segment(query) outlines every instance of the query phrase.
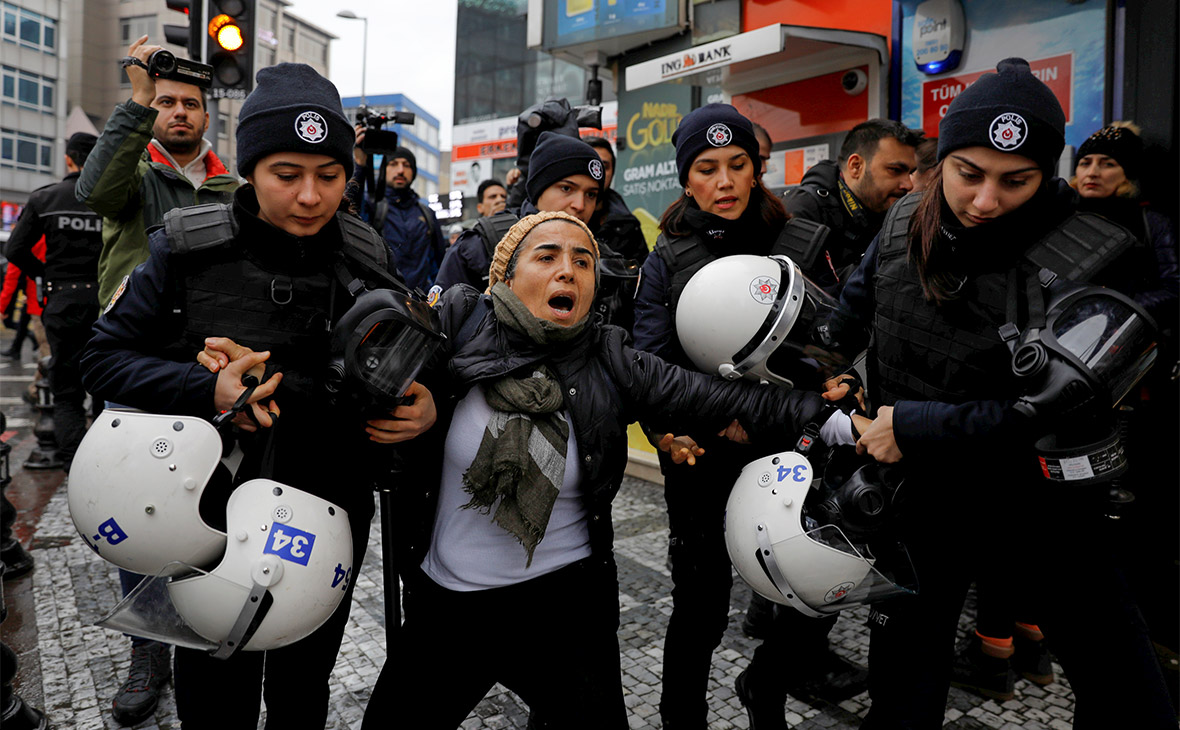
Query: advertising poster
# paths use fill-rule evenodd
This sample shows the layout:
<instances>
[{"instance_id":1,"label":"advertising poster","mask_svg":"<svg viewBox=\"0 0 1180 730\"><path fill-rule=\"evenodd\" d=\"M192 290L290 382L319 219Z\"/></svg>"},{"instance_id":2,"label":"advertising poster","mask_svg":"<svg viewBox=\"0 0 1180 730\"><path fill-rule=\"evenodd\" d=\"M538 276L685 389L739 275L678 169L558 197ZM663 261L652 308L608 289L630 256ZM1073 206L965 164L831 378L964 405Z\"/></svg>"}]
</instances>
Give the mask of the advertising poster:
<instances>
[{"instance_id":1,"label":"advertising poster","mask_svg":"<svg viewBox=\"0 0 1180 730\"><path fill-rule=\"evenodd\" d=\"M555 47L584 43L674 25L677 20L677 3L672 0L547 0L545 10L546 18L555 17L555 33L547 39L546 46Z\"/></svg>"},{"instance_id":2,"label":"advertising poster","mask_svg":"<svg viewBox=\"0 0 1180 730\"><path fill-rule=\"evenodd\" d=\"M1032 3L1021 0L962 0L966 27L966 39L962 64L948 73L930 76L919 71L914 60L913 41L913 23L918 0L902 0L902 122L911 127L923 129L930 136L937 136L937 127L954 97L984 73L993 72L999 60L1017 55L1028 60L1034 73L1054 91L1066 114L1066 144L1076 148L1093 132L1103 126L1103 100L1105 85L1106 11L1104 3Z\"/></svg>"},{"instance_id":3,"label":"advertising poster","mask_svg":"<svg viewBox=\"0 0 1180 730\"><path fill-rule=\"evenodd\" d=\"M658 232L658 221L664 211L682 192L675 163L675 149L670 139L682 117L691 110L692 86L672 83L646 87L635 92L620 92L618 107L620 149L617 155L617 165L613 186L623 197L628 206L640 221L649 247L654 245Z\"/></svg>"}]
</instances>

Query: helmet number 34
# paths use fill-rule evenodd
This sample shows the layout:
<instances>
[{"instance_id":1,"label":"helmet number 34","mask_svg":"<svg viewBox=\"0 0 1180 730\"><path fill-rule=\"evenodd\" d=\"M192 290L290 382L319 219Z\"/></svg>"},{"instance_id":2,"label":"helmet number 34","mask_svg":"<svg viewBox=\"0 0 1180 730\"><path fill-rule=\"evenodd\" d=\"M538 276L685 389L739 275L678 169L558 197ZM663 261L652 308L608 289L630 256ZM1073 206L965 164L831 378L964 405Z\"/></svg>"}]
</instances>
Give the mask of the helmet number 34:
<instances>
[{"instance_id":1,"label":"helmet number 34","mask_svg":"<svg viewBox=\"0 0 1180 730\"><path fill-rule=\"evenodd\" d=\"M799 464L792 466L778 466L777 482L782 482L790 475L794 481L799 482L806 481L808 466L805 464Z\"/></svg>"},{"instance_id":2,"label":"helmet number 34","mask_svg":"<svg viewBox=\"0 0 1180 730\"><path fill-rule=\"evenodd\" d=\"M263 552L275 555L284 560L307 566L315 541L315 535L287 525L274 524Z\"/></svg>"}]
</instances>

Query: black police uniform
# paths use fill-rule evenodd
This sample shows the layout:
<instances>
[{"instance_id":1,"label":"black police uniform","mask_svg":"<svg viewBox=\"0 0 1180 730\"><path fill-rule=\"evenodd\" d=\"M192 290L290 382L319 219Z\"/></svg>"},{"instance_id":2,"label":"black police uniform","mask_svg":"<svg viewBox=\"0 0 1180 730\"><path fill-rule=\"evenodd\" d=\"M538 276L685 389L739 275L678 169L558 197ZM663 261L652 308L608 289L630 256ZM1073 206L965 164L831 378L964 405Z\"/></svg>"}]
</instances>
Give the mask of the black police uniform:
<instances>
[{"instance_id":1,"label":"black police uniform","mask_svg":"<svg viewBox=\"0 0 1180 730\"><path fill-rule=\"evenodd\" d=\"M879 230L884 216L868 210L842 180L838 163L831 160L824 160L811 167L805 174L799 185L788 188L782 195L783 205L791 216L827 225L832 230L826 241L826 249L804 273L815 283L829 293L837 295L844 282L860 262L861 257Z\"/></svg>"},{"instance_id":2,"label":"black police uniform","mask_svg":"<svg viewBox=\"0 0 1180 730\"><path fill-rule=\"evenodd\" d=\"M328 374L330 326L353 302L335 269L341 262L352 275L375 284L374 266L393 274L383 240L354 216L341 212L313 237L297 238L257 218L258 202L251 186L241 187L231 205L202 206L170 213L164 229L151 234L149 260L131 276L125 289L95 326L95 334L82 359L85 383L96 395L144 410L212 418L216 376L194 361L207 336L226 336L257 351L269 350L268 375L277 367L284 377L273 398L281 410L274 436L274 479L328 500L348 511L353 540L353 576L360 572L374 510L372 488L379 479L388 478L390 447L369 441L362 415L329 407L323 381ZM324 727L328 707L329 681L351 605L352 580L341 604L326 624L298 643L265 653L265 682L263 678L264 652L240 652L224 662L200 651L177 648L175 677L178 714L187 727L256 727L261 689L266 700L268 727ZM180 234L194 209L225 218L213 235ZM247 456L237 475L238 483L259 473L263 442L242 438ZM256 439L270 435L261 428Z\"/></svg>"},{"instance_id":3,"label":"black police uniform","mask_svg":"<svg viewBox=\"0 0 1180 730\"><path fill-rule=\"evenodd\" d=\"M665 452L659 454L670 523L670 556L673 582L673 608L665 640L661 714L666 725L705 728L707 711L706 692L713 651L720 645L728 623L732 570L724 539L724 512L729 493L743 466L757 457L782 450L784 443L741 446L713 434L690 434L707 453L692 466L674 464ZM692 274L722 256L737 254L768 255L780 231L766 227L753 205L739 221L729 221L694 208L686 211L686 220L694 233L677 239L661 234L653 254L645 262L637 291L633 332L635 346L688 369L697 370L680 346L675 327L675 312L679 297ZM776 622L775 636L789 636L799 661L766 666L766 691L784 695L793 676L810 671L809 660L827 653L827 634L836 618L811 619L793 611L783 611L781 624ZM648 431L681 433L674 424L643 423Z\"/></svg>"},{"instance_id":4,"label":"black police uniform","mask_svg":"<svg viewBox=\"0 0 1180 730\"><path fill-rule=\"evenodd\" d=\"M91 333L91 328L99 313L97 286L97 262L102 249L102 218L77 200L74 191L79 172L68 175L60 182L39 189L31 195L6 246L5 255L32 279L43 281L42 293L48 299L41 319L51 348L50 383L56 405L54 422L59 451L67 469L86 430L86 417L83 407L85 396L78 365L80 354ZM33 254L33 247L43 235L46 240L46 258L44 263Z\"/></svg>"},{"instance_id":5,"label":"black police uniform","mask_svg":"<svg viewBox=\"0 0 1180 730\"><path fill-rule=\"evenodd\" d=\"M943 232L954 242L952 271L966 271L958 298L938 305L927 300L908 252L908 226L921 195L912 193L893 207L877 240L843 290L841 302L853 315L832 330L854 350L872 328L871 380L878 403L893 406L893 430L906 464L909 494L904 537L918 575L919 595L880 603L871 614L870 681L871 707L863 728L938 728L944 715L957 622L972 577L993 564L1008 566L1022 601L1031 608L1077 693L1075 727L1175 727L1175 718L1143 621L1114 562L1101 507L1077 489L1050 488L1037 474L1030 424L1010 408L1021 390L1011 374L1011 355L998 329L1009 320L1005 282L1035 242L1072 214L1072 203L1045 187L1023 207L984 227L967 229L943 218ZM1029 561L1028 550L1053 545Z\"/></svg>"}]
</instances>

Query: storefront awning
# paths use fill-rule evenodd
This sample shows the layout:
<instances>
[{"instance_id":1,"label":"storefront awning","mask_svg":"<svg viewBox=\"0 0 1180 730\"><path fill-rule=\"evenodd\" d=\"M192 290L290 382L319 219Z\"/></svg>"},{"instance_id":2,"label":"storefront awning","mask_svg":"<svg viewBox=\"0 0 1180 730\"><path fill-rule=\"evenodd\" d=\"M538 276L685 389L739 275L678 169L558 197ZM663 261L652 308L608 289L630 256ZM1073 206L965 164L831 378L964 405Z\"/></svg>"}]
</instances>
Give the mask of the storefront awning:
<instances>
[{"instance_id":1,"label":"storefront awning","mask_svg":"<svg viewBox=\"0 0 1180 730\"><path fill-rule=\"evenodd\" d=\"M889 61L888 44L883 36L863 32L774 24L626 67L626 91L632 91L666 81L697 77L727 66L732 71L744 71L852 49L866 49L874 53L880 68L887 69Z\"/></svg>"}]
</instances>

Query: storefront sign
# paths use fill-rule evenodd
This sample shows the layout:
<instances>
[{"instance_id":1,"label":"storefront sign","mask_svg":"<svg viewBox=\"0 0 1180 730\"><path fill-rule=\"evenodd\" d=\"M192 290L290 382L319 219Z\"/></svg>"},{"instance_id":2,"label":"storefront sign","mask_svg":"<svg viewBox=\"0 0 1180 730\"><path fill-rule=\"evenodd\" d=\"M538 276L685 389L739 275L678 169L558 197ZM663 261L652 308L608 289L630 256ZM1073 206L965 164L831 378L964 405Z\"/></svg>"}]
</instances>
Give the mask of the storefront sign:
<instances>
[{"instance_id":1,"label":"storefront sign","mask_svg":"<svg viewBox=\"0 0 1180 730\"><path fill-rule=\"evenodd\" d=\"M759 29L656 58L627 67L626 72L626 89L630 91L673 79L779 52L783 49L782 31L777 23Z\"/></svg>"},{"instance_id":2,"label":"storefront sign","mask_svg":"<svg viewBox=\"0 0 1180 730\"><path fill-rule=\"evenodd\" d=\"M985 73L994 72L994 68L989 70L953 76L924 82L922 86L922 127L928 135L937 135L939 125L953 99L972 83ZM1067 125L1073 122L1071 98L1072 94L1073 53L1028 61L1032 73L1052 90L1065 111Z\"/></svg>"}]
</instances>

